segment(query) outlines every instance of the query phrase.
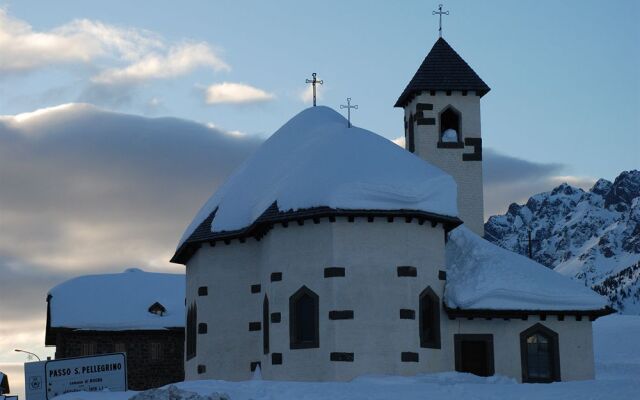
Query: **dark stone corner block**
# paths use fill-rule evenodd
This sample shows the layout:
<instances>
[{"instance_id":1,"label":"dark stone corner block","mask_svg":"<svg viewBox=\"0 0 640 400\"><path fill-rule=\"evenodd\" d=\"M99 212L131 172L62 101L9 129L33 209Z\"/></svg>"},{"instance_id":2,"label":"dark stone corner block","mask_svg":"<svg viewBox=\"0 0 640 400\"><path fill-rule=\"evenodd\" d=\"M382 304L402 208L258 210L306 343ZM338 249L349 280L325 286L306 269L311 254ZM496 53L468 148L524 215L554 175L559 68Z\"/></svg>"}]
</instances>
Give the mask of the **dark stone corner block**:
<instances>
[{"instance_id":1,"label":"dark stone corner block","mask_svg":"<svg viewBox=\"0 0 640 400\"><path fill-rule=\"evenodd\" d=\"M419 354L414 352L402 352L401 355L401 361L404 362L419 362Z\"/></svg>"},{"instance_id":2,"label":"dark stone corner block","mask_svg":"<svg viewBox=\"0 0 640 400\"><path fill-rule=\"evenodd\" d=\"M324 278L337 277L344 277L345 275L345 268L341 267L328 267L324 269Z\"/></svg>"},{"instance_id":3,"label":"dark stone corner block","mask_svg":"<svg viewBox=\"0 0 640 400\"><path fill-rule=\"evenodd\" d=\"M397 273L398 277L417 277L417 271L416 267L410 266L398 266L397 269Z\"/></svg>"},{"instance_id":4,"label":"dark stone corner block","mask_svg":"<svg viewBox=\"0 0 640 400\"><path fill-rule=\"evenodd\" d=\"M342 362L353 362L354 360L354 353L340 352L333 352L331 353L330 354L330 359L331 361Z\"/></svg>"}]
</instances>

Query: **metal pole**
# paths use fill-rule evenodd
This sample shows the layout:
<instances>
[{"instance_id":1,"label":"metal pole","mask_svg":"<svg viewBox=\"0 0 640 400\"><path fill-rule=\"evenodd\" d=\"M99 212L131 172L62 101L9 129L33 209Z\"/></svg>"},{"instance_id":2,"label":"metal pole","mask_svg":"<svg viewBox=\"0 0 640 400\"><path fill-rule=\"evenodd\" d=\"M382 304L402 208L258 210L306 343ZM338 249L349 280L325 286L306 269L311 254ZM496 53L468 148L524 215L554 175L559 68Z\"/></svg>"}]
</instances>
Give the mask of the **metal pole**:
<instances>
[{"instance_id":1,"label":"metal pole","mask_svg":"<svg viewBox=\"0 0 640 400\"><path fill-rule=\"evenodd\" d=\"M37 358L39 362L40 361L42 360L34 353L27 351L19 349L15 349L14 351L16 352L20 352L28 354L33 356Z\"/></svg>"}]
</instances>

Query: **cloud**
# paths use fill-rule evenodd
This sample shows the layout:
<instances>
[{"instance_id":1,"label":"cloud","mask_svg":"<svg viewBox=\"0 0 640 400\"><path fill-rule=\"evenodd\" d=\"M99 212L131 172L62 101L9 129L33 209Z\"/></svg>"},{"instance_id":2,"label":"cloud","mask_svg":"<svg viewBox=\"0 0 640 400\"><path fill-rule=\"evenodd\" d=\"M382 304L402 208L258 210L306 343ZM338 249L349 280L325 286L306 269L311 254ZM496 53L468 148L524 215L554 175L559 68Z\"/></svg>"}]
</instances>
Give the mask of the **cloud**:
<instances>
[{"instance_id":1,"label":"cloud","mask_svg":"<svg viewBox=\"0 0 640 400\"><path fill-rule=\"evenodd\" d=\"M23 21L8 16L6 10L0 8L0 55L0 70L7 71L19 71L32 69L51 64L71 62L87 62L99 55L103 54L104 50L100 41L96 38L75 30L71 26L49 32L35 32L30 25Z\"/></svg>"},{"instance_id":2,"label":"cloud","mask_svg":"<svg viewBox=\"0 0 640 400\"><path fill-rule=\"evenodd\" d=\"M558 163L539 163L513 157L503 154L491 149L484 149L483 153L484 197L485 218L505 212L511 203L525 203L529 197L535 194L548 191L564 182L588 190L598 178L564 175L565 165Z\"/></svg>"},{"instance_id":3,"label":"cloud","mask_svg":"<svg viewBox=\"0 0 640 400\"><path fill-rule=\"evenodd\" d=\"M244 104L262 102L268 101L274 99L275 95L247 84L223 82L224 83L211 85L205 89L205 102L210 105L217 104Z\"/></svg>"},{"instance_id":4,"label":"cloud","mask_svg":"<svg viewBox=\"0 0 640 400\"><path fill-rule=\"evenodd\" d=\"M490 148L483 148L484 213L485 219L493 215L504 213L511 203L524 203L532 195L549 190L565 182L577 187L588 189L596 182L597 178L561 175L566 166L559 163L538 163L506 155ZM405 144L405 137L398 137L392 141L403 148Z\"/></svg>"},{"instance_id":5,"label":"cloud","mask_svg":"<svg viewBox=\"0 0 640 400\"><path fill-rule=\"evenodd\" d=\"M91 81L101 84L112 84L135 83L153 79L164 79L186 74L199 67L211 67L214 71L230 70L229 66L217 56L206 43L197 43L193 44L184 44L170 47L164 54L152 53L146 54L135 62L125 67L108 69L95 76Z\"/></svg>"},{"instance_id":6,"label":"cloud","mask_svg":"<svg viewBox=\"0 0 640 400\"><path fill-rule=\"evenodd\" d=\"M106 85L117 85L138 83L154 79L166 79L186 74L200 67L208 67L215 71L225 71L231 69L210 45L204 42L195 42L169 43L156 33L146 30L109 25L101 22L84 19L75 20L48 31L37 32L26 22L9 16L5 10L0 10L0 71L23 72L58 64L86 63L91 64L101 70L92 79L93 84Z\"/></svg>"},{"instance_id":7,"label":"cloud","mask_svg":"<svg viewBox=\"0 0 640 400\"><path fill-rule=\"evenodd\" d=\"M51 270L85 272L134 265L145 267L169 267L167 262L184 228L215 187L257 147L261 140L247 135L239 135L176 118L150 118L106 112L86 104L69 104L33 112L0 118L0 180L3 184L0 194L0 253L18 268L39 268Z\"/></svg>"},{"instance_id":8,"label":"cloud","mask_svg":"<svg viewBox=\"0 0 640 400\"><path fill-rule=\"evenodd\" d=\"M260 145L262 139L176 118L150 118L104 111L90 105L72 103L11 116L0 116L0 295L0 361L7 362L23 362L24 356L13 352L14 346L22 346L43 355L52 353L44 348L46 294L50 288L73 276L90 273L118 272L133 266L155 271L184 272L183 267L168 262L183 231L204 202L228 175Z\"/></svg>"},{"instance_id":9,"label":"cloud","mask_svg":"<svg viewBox=\"0 0 640 400\"><path fill-rule=\"evenodd\" d=\"M399 146L404 148L405 146L405 137L403 136L397 138L392 140L392 142Z\"/></svg>"},{"instance_id":10,"label":"cloud","mask_svg":"<svg viewBox=\"0 0 640 400\"><path fill-rule=\"evenodd\" d=\"M85 20L76 20L46 32L35 31L27 22L9 16L5 10L0 9L0 55L0 70L7 71L23 71L65 63L89 62L99 57L110 56L126 60L135 60L153 49L159 49L163 48L163 43L158 36L150 32L141 30L120 28L95 21Z\"/></svg>"},{"instance_id":11,"label":"cloud","mask_svg":"<svg viewBox=\"0 0 640 400\"><path fill-rule=\"evenodd\" d=\"M308 85L305 89L300 92L299 97L303 102L308 104L312 103L313 99L313 88L309 83ZM316 94L317 100L322 100L323 98L324 85L317 84L316 87Z\"/></svg>"}]
</instances>

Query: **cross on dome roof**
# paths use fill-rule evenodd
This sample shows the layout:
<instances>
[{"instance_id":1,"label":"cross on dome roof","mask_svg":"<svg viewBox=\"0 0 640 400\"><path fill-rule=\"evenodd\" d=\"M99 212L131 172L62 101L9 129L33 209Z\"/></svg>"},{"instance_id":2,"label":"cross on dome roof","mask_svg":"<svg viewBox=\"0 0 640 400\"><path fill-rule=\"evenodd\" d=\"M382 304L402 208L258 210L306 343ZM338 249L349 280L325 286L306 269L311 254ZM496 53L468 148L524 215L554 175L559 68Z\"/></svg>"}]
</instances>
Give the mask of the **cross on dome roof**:
<instances>
[{"instance_id":1,"label":"cross on dome roof","mask_svg":"<svg viewBox=\"0 0 640 400\"><path fill-rule=\"evenodd\" d=\"M405 89L396 102L394 107L403 107L411 101L414 96L424 91L439 90L459 90L476 91L480 97L490 91L489 87L446 41L445 39L439 38L434 45Z\"/></svg>"}]
</instances>

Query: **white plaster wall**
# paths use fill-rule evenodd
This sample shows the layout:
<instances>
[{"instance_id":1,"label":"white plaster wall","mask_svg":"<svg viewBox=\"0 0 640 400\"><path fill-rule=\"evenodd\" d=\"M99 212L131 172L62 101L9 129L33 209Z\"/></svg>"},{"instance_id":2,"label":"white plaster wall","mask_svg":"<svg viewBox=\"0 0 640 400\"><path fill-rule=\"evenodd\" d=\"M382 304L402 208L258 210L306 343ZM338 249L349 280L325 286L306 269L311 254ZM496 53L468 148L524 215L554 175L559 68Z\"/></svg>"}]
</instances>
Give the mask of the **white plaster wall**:
<instances>
[{"instance_id":1,"label":"white plaster wall","mask_svg":"<svg viewBox=\"0 0 640 400\"><path fill-rule=\"evenodd\" d=\"M328 351L333 340L329 325L325 323L330 305L327 294L324 276L324 268L332 264L333 245L332 236L332 225L325 218L318 225L307 219L302 227L292 221L287 229L277 224L260 243L263 247L262 257L260 263L260 277L264 292L268 295L270 304L270 313L281 312L281 323L270 324L270 354L264 356L261 345L257 360L261 360L263 377L267 379L288 380L329 380L333 378L330 368ZM319 332L320 348L308 349L290 350L289 317L289 297L304 285L319 295L319 313L320 317ZM279 365L271 365L271 353L282 353L283 363ZM282 272L282 281L270 282L272 272Z\"/></svg>"},{"instance_id":2,"label":"white plaster wall","mask_svg":"<svg viewBox=\"0 0 640 400\"><path fill-rule=\"evenodd\" d=\"M449 97L444 91L438 91L432 96L429 91L425 91L411 101L405 108L405 117L408 122L410 113L416 114L416 103L426 103L433 104L433 111L423 111L424 118L435 118L436 125L415 125L415 154L442 169L453 176L458 186L458 202L459 216L471 230L482 236L484 235L482 161L462 161L462 153L473 153L473 147L469 146L462 148L437 148L440 129L438 114L450 105L459 111L461 115L461 139L464 143L464 137L481 137L480 98L473 91L469 91L467 96L463 96L461 91L453 91Z\"/></svg>"},{"instance_id":3,"label":"white plaster wall","mask_svg":"<svg viewBox=\"0 0 640 400\"><path fill-rule=\"evenodd\" d=\"M470 320L460 319L453 320L452 335L448 338L453 349L454 333L469 334L493 334L494 358L495 373L515 378L521 382L522 377L520 341L520 333L534 325L539 323L556 332L559 337L560 376L562 381L595 379L592 337L592 323L586 318L576 322L575 317L566 316L564 321L558 321L557 317L552 316L543 321L536 317L529 317L527 321L515 319L508 320L498 319L487 320L479 319Z\"/></svg>"},{"instance_id":4,"label":"white plaster wall","mask_svg":"<svg viewBox=\"0 0 640 400\"><path fill-rule=\"evenodd\" d=\"M213 248L206 243L187 264L187 305L195 300L198 305L198 322L208 323L208 334L197 335L197 356L185 364L186 379L210 379L245 380L251 377L250 362L261 361L263 378L278 380L348 380L363 374L375 373L409 375L424 372L454 371L455 367L454 333L493 334L496 373L521 379L519 333L539 322L558 333L562 380L592 379L594 375L591 323L586 319L577 322L573 316L559 322L555 316L540 322L536 316L526 320L451 319L441 310L441 349L421 349L419 337L419 295L429 285L442 301L444 281L438 280L438 270L444 269L444 231L441 225L407 223L401 218L390 223L384 218L377 218L371 223L360 217L350 224L344 217L331 224L325 217L317 225L307 219L302 227L293 221L287 228L277 224L260 242L249 238L245 244L233 240L230 245L219 243ZM290 350L289 325L289 297L304 285L319 295L320 348ZM248 331L249 322L262 321L262 306L265 293L270 301L270 313L281 312L281 323L270 323L270 354L263 354L262 339L263 331ZM330 320L328 316L330 310L354 310L354 320ZM345 267L346 277L323 278L325 267ZM355 362L330 361L330 352L355 353ZM417 277L397 277L397 266L404 265L417 267ZM419 362L401 362L401 352L419 353ZM415 310L416 320L399 319L402 308ZM271 353L282 353L283 365L271 365ZM208 286L208 297L197 297L198 286ZM282 281L270 282L272 272L282 272ZM253 295L249 287L254 284L261 284L261 292ZM206 365L206 374L197 374L198 364Z\"/></svg>"},{"instance_id":5,"label":"white plaster wall","mask_svg":"<svg viewBox=\"0 0 640 400\"><path fill-rule=\"evenodd\" d=\"M256 355L262 348L262 339L261 332L249 332L249 322L262 321L261 294L252 294L250 288L252 284L259 283L258 260L260 243L252 239L243 244L233 240L229 245L219 242L213 247L205 243L187 264L187 305L195 301L197 305L198 323L207 323L208 333L197 335L197 356L185 363L185 376L187 380L204 379L245 380L250 376L248 372L251 361L255 361ZM208 286L208 296L198 296L197 291L199 286ZM207 373L197 374L197 365L204 365Z\"/></svg>"},{"instance_id":6,"label":"white plaster wall","mask_svg":"<svg viewBox=\"0 0 640 400\"><path fill-rule=\"evenodd\" d=\"M418 300L420 292L429 285L442 298L443 281L437 279L438 269L444 269L444 232L441 224L434 228L429 224L407 223L401 218L390 224L382 217L371 224L365 219L357 219L352 224L341 218L333 224L324 219L318 224L307 222L301 227L291 223L288 228L276 227L267 236L262 261L262 280L267 282L271 272L283 272L283 281L266 284L272 312L282 312L282 323L270 325L271 352L282 353L283 365L271 365L270 356L262 356L263 376L267 379L292 380L347 380L366 373L413 374L419 372L443 370L443 351L420 348L418 320L400 320L399 313L401 308L415 309L418 315ZM303 284L319 295L320 347L316 349L289 349L289 299ZM330 310L354 310L354 320L330 320L328 316ZM330 352L355 353L355 362L342 362L330 361ZM345 267L346 277L324 278L324 267ZM397 276L397 266L415 266L418 270L418 278ZM420 352L420 363L401 362L401 352Z\"/></svg>"},{"instance_id":7,"label":"white plaster wall","mask_svg":"<svg viewBox=\"0 0 640 400\"><path fill-rule=\"evenodd\" d=\"M444 270L444 231L441 224L433 227L428 222L421 226L414 220L411 224L397 218L392 224L385 221L369 223L364 219L358 219L353 223L341 222L334 225L334 264L346 267L346 278L330 278L334 294L333 305L335 309L354 309L354 320L326 322L334 327L335 342L333 351L355 352L354 362L334 362L335 380L348 380L362 374L385 374L412 375L420 372L439 371L444 368L443 350L421 348L419 334L419 294L429 286L442 299L444 281L438 280L438 270ZM412 266L417 268L417 277L397 277L397 266ZM401 362L401 352L414 352L419 354L419 362ZM400 319L400 309L415 309L416 319ZM445 317L441 314L441 325Z\"/></svg>"}]
</instances>

